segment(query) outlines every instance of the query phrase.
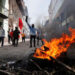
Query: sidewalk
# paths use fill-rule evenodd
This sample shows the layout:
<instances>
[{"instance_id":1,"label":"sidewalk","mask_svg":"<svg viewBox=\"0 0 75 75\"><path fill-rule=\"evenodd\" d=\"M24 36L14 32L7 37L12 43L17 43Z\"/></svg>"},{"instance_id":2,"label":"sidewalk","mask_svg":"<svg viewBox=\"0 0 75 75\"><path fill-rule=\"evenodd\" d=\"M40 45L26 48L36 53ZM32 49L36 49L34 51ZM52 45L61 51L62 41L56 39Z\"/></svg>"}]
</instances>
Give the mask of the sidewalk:
<instances>
[{"instance_id":1,"label":"sidewalk","mask_svg":"<svg viewBox=\"0 0 75 75\"><path fill-rule=\"evenodd\" d=\"M5 43L5 46L1 47L0 48L0 60L9 61L19 60L25 58L26 58L31 54L35 52L36 48L39 48L41 46L41 42L40 41L40 45L35 47L30 48L30 44L29 46L30 42L29 44L29 39L26 39L26 42L24 43L22 43L20 39L19 43L20 42L18 46L16 47L13 46L8 44L8 42Z\"/></svg>"},{"instance_id":2,"label":"sidewalk","mask_svg":"<svg viewBox=\"0 0 75 75\"><path fill-rule=\"evenodd\" d=\"M7 46L12 45L8 43L7 39L5 39L4 46ZM22 41L22 39L20 39L19 42L20 44ZM26 42L30 40L29 39L25 39Z\"/></svg>"}]
</instances>

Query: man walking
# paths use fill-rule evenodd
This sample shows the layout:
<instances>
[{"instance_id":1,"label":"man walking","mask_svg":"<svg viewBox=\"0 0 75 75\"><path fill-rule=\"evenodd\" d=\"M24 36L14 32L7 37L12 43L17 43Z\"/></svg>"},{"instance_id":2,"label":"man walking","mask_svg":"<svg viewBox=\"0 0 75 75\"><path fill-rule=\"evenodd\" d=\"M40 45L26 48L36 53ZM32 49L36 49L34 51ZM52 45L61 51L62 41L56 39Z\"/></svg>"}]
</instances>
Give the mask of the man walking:
<instances>
[{"instance_id":1,"label":"man walking","mask_svg":"<svg viewBox=\"0 0 75 75\"><path fill-rule=\"evenodd\" d=\"M10 28L8 31L8 43L10 44L11 39L10 34Z\"/></svg>"},{"instance_id":2,"label":"man walking","mask_svg":"<svg viewBox=\"0 0 75 75\"><path fill-rule=\"evenodd\" d=\"M18 27L15 27L15 29L13 33L13 42L14 46L18 46L18 43L20 31L19 32Z\"/></svg>"},{"instance_id":3,"label":"man walking","mask_svg":"<svg viewBox=\"0 0 75 75\"><path fill-rule=\"evenodd\" d=\"M5 45L4 44L4 43L5 31L3 28L3 27L0 26L0 38L1 46Z\"/></svg>"}]
</instances>

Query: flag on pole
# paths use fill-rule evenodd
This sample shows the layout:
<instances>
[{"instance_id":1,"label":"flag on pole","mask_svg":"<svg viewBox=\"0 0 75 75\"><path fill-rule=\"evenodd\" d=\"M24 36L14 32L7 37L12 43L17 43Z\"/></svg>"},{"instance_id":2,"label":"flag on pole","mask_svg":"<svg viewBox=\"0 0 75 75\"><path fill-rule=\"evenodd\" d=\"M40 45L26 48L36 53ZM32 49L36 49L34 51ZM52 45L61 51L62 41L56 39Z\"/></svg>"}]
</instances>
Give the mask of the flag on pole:
<instances>
[{"instance_id":1,"label":"flag on pole","mask_svg":"<svg viewBox=\"0 0 75 75\"><path fill-rule=\"evenodd\" d=\"M23 23L20 17L19 19L19 27L21 31L23 27Z\"/></svg>"}]
</instances>

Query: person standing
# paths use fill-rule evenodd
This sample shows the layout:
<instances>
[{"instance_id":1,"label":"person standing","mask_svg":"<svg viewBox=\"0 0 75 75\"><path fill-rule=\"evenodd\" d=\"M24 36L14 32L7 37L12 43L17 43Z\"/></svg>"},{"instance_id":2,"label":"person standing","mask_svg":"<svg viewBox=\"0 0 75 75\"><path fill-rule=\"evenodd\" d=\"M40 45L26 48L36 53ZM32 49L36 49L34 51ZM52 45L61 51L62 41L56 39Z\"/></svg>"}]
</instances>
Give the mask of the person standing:
<instances>
[{"instance_id":1,"label":"person standing","mask_svg":"<svg viewBox=\"0 0 75 75\"><path fill-rule=\"evenodd\" d=\"M30 30L30 47L32 47L32 43L34 39L34 47L36 47L36 30L34 26L34 25L33 23L31 27L28 23L28 25Z\"/></svg>"},{"instance_id":2,"label":"person standing","mask_svg":"<svg viewBox=\"0 0 75 75\"><path fill-rule=\"evenodd\" d=\"M4 43L5 31L3 28L3 27L0 26L0 38L1 46L4 46Z\"/></svg>"},{"instance_id":3,"label":"person standing","mask_svg":"<svg viewBox=\"0 0 75 75\"><path fill-rule=\"evenodd\" d=\"M39 40L41 40L41 32L38 28L37 30L37 36L36 34L37 40L37 44L39 47Z\"/></svg>"},{"instance_id":4,"label":"person standing","mask_svg":"<svg viewBox=\"0 0 75 75\"><path fill-rule=\"evenodd\" d=\"M24 29L22 35L21 33L22 37L22 42L25 42L25 36Z\"/></svg>"},{"instance_id":5,"label":"person standing","mask_svg":"<svg viewBox=\"0 0 75 75\"><path fill-rule=\"evenodd\" d=\"M8 31L8 43L10 44L11 37L10 36L10 28Z\"/></svg>"},{"instance_id":6,"label":"person standing","mask_svg":"<svg viewBox=\"0 0 75 75\"><path fill-rule=\"evenodd\" d=\"M13 42L14 46L18 46L18 43L20 31L19 32L18 27L15 27L15 29L13 33Z\"/></svg>"},{"instance_id":7,"label":"person standing","mask_svg":"<svg viewBox=\"0 0 75 75\"><path fill-rule=\"evenodd\" d=\"M12 43L13 46L13 28L10 33L10 36Z\"/></svg>"}]
</instances>

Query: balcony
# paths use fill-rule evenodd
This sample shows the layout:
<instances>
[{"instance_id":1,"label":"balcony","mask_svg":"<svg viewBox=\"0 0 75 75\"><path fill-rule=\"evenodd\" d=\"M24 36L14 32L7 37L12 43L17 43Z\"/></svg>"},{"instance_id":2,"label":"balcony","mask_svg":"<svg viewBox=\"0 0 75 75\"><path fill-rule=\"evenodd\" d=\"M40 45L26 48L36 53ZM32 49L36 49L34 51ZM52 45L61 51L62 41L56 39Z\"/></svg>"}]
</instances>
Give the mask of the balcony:
<instances>
[{"instance_id":1,"label":"balcony","mask_svg":"<svg viewBox=\"0 0 75 75\"><path fill-rule=\"evenodd\" d=\"M4 19L8 18L8 10L2 6L0 4L0 17L2 17Z\"/></svg>"}]
</instances>

